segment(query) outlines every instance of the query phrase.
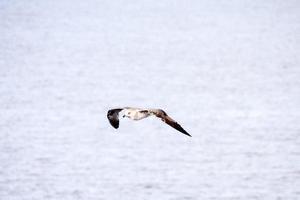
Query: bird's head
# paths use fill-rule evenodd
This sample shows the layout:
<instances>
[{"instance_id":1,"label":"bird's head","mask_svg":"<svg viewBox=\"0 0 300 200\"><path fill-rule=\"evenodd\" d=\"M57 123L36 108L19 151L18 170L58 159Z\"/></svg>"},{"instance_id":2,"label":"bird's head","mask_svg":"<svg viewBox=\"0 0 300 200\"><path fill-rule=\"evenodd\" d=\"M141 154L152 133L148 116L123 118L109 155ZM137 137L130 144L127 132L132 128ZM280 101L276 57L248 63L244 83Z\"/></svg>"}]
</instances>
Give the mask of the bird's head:
<instances>
[{"instance_id":1,"label":"bird's head","mask_svg":"<svg viewBox=\"0 0 300 200\"><path fill-rule=\"evenodd\" d=\"M130 111L126 110L124 110L123 117L129 117L131 113Z\"/></svg>"}]
</instances>

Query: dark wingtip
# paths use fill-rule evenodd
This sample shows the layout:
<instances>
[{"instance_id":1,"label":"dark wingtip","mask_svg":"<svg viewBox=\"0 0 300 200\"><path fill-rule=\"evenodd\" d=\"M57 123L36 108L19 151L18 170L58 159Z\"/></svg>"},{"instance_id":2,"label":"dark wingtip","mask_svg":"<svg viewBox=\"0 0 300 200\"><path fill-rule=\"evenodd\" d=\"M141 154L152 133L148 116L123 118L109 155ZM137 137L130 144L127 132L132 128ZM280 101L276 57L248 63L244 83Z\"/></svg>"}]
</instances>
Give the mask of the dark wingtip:
<instances>
[{"instance_id":1,"label":"dark wingtip","mask_svg":"<svg viewBox=\"0 0 300 200\"><path fill-rule=\"evenodd\" d=\"M190 137L192 137L189 133L182 128L178 123L175 123L175 124L174 128L181 132L182 133Z\"/></svg>"},{"instance_id":2,"label":"dark wingtip","mask_svg":"<svg viewBox=\"0 0 300 200\"><path fill-rule=\"evenodd\" d=\"M120 128L119 127L119 125L115 125L111 123L112 126L116 129Z\"/></svg>"},{"instance_id":3,"label":"dark wingtip","mask_svg":"<svg viewBox=\"0 0 300 200\"><path fill-rule=\"evenodd\" d=\"M109 118L109 120L110 124L116 129L120 128L119 127L119 121L110 120Z\"/></svg>"},{"instance_id":4,"label":"dark wingtip","mask_svg":"<svg viewBox=\"0 0 300 200\"><path fill-rule=\"evenodd\" d=\"M192 137L190 134L183 129L185 131L181 131L182 133L190 137Z\"/></svg>"}]
</instances>

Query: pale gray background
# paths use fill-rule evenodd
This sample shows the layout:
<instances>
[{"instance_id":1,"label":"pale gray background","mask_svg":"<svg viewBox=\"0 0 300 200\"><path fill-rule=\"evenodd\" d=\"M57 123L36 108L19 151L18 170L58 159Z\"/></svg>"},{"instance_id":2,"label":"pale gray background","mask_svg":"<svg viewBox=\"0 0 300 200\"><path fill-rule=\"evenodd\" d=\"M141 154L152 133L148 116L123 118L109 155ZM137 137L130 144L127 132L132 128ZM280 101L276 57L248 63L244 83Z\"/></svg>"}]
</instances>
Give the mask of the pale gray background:
<instances>
[{"instance_id":1,"label":"pale gray background","mask_svg":"<svg viewBox=\"0 0 300 200\"><path fill-rule=\"evenodd\" d=\"M159 200L232 199L300 199L300 62L299 58L300 4L298 0L277 1L273 0L234 0L178 1L174 0L158 1L134 1L110 0L106 1L80 0L40 1L0 0L0 199L7 200L73 199L94 200L152 199ZM184 127L193 137L187 137L154 118L136 122L124 119L119 130L113 130L106 118L107 109L120 106L156 107L164 109Z\"/></svg>"}]
</instances>

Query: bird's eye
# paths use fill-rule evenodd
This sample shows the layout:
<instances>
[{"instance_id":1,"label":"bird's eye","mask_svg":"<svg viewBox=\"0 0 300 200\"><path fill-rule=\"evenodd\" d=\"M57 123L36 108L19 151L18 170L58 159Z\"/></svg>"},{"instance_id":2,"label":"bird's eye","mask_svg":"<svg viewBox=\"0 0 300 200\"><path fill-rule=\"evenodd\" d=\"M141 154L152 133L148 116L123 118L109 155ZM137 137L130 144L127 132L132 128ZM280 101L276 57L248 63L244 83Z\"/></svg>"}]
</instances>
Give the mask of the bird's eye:
<instances>
[{"instance_id":1,"label":"bird's eye","mask_svg":"<svg viewBox=\"0 0 300 200\"><path fill-rule=\"evenodd\" d=\"M127 113L130 115L130 112Z\"/></svg>"}]
</instances>

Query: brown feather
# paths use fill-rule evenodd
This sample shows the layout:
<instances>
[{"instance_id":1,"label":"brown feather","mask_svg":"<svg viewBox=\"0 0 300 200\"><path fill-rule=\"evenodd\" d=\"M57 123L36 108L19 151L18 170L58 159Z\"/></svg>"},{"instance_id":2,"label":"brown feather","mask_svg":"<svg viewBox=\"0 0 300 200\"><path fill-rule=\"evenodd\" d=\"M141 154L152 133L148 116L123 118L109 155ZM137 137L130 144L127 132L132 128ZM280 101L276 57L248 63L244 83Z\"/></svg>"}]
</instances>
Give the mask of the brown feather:
<instances>
[{"instance_id":1,"label":"brown feather","mask_svg":"<svg viewBox=\"0 0 300 200\"><path fill-rule=\"evenodd\" d=\"M191 135L181 127L181 125L179 124L174 120L166 114L166 112L160 109L156 110L153 110L152 112L156 117L161 118L162 121L174 128L182 133L191 137Z\"/></svg>"}]
</instances>

